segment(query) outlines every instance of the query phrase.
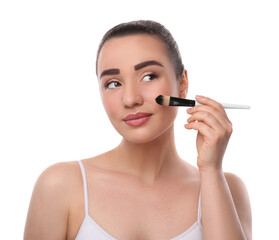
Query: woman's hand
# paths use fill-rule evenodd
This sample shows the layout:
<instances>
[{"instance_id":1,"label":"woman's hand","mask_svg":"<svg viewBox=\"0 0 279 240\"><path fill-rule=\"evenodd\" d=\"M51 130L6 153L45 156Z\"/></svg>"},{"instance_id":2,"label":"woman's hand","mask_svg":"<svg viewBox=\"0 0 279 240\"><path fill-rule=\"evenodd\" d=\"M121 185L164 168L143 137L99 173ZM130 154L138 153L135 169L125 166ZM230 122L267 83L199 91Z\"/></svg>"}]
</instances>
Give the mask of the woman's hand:
<instances>
[{"instance_id":1,"label":"woman's hand","mask_svg":"<svg viewBox=\"0 0 279 240\"><path fill-rule=\"evenodd\" d=\"M197 145L198 156L197 161L198 168L201 170L218 170L222 169L222 160L229 140L232 133L232 124L228 118L223 106L219 103L209 98L200 96L196 96L196 100L200 103L205 105L199 105L188 109L186 112L192 116L186 121L189 123L184 125L186 129L194 129L198 131L196 143Z\"/></svg>"}]
</instances>

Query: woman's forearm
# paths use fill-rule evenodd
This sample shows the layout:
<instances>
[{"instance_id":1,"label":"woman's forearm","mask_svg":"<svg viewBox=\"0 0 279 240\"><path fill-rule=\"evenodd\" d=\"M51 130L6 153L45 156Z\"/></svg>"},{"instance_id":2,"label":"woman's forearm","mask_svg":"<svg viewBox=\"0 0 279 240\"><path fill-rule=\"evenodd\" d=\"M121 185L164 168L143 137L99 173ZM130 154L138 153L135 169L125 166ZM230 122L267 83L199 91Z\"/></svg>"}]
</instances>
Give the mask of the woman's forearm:
<instances>
[{"instance_id":1,"label":"woman's forearm","mask_svg":"<svg viewBox=\"0 0 279 240\"><path fill-rule=\"evenodd\" d=\"M223 172L222 170L208 170L206 171L200 171L201 183L201 203L202 215L203 237L204 240L246 240L246 238L237 213L230 190Z\"/></svg>"}]
</instances>

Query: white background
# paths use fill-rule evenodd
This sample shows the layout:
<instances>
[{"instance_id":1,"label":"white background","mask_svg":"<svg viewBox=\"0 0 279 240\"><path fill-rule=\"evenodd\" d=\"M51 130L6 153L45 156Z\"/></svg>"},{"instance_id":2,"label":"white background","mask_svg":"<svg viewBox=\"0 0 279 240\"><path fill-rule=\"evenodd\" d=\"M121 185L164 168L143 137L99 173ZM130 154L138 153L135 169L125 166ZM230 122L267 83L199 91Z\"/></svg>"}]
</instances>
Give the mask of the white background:
<instances>
[{"instance_id":1,"label":"white background","mask_svg":"<svg viewBox=\"0 0 279 240\"><path fill-rule=\"evenodd\" d=\"M218 101L251 105L251 110L226 110L233 124L234 130L224 160L224 170L235 173L243 179L249 191L253 215L253 231L254 239L274 239L278 237L278 175L278 99L277 95L279 79L279 39L278 35L279 11L275 1L266 0L204 1L124 1L41 1L35 0L15 1L9 0L0 3L0 138L0 217L1 239L22 239L27 211L34 184L40 173L47 167L57 162L76 160L91 157L115 147L121 139L108 120L99 97L97 80L95 74L95 56L100 39L108 29L121 22L142 19L149 19L159 21L169 29L179 45L190 83L188 98L193 98L197 94L209 96ZM195 131L187 131L183 126L188 117L184 108L179 111L175 126L177 147L182 158L196 166Z\"/></svg>"}]
</instances>

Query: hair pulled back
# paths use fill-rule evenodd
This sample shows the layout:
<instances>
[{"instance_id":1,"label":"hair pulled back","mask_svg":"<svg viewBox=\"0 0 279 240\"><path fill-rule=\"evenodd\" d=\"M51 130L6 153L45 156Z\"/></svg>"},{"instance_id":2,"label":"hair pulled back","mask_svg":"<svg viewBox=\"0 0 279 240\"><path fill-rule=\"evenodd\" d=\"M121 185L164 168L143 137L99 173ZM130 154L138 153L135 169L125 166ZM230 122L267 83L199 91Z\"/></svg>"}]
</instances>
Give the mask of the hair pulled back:
<instances>
[{"instance_id":1,"label":"hair pulled back","mask_svg":"<svg viewBox=\"0 0 279 240\"><path fill-rule=\"evenodd\" d=\"M133 21L119 24L112 28L108 31L106 33L103 37L99 45L97 53L96 66L96 74L97 72L97 65L100 51L105 43L109 40L113 38L117 38L131 35L140 34L146 34L155 37L163 42L166 47L169 57L174 68L177 80L181 80L181 78L184 68L178 46L176 42L170 32L161 24L157 22L149 20L136 20L138 21Z\"/></svg>"}]
</instances>

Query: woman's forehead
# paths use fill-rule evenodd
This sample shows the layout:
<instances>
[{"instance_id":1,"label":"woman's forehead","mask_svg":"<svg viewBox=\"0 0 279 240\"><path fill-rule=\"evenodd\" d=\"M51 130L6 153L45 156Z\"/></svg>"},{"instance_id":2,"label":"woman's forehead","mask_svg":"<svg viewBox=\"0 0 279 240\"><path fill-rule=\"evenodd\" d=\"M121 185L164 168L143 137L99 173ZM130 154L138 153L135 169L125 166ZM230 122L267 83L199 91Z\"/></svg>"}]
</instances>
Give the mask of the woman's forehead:
<instances>
[{"instance_id":1,"label":"woman's forehead","mask_svg":"<svg viewBox=\"0 0 279 240\"><path fill-rule=\"evenodd\" d=\"M139 34L135 35L131 35L122 37L113 38L109 40L105 43L100 51L98 61L98 66L102 68L107 66L105 65L116 64L122 62L129 62L135 64L142 61L147 60L154 60L167 61L168 57L166 48L162 41L157 38L150 35L144 34Z\"/></svg>"}]
</instances>

